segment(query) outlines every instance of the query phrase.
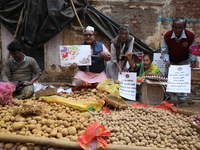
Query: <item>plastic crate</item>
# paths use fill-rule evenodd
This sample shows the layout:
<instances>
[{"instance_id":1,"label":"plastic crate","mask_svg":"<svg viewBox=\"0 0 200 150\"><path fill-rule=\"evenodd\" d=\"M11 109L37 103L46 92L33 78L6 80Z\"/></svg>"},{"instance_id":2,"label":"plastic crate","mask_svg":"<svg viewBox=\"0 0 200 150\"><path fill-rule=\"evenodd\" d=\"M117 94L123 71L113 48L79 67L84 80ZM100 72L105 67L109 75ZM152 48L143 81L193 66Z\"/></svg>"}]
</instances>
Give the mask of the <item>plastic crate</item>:
<instances>
[{"instance_id":1,"label":"plastic crate","mask_svg":"<svg viewBox=\"0 0 200 150\"><path fill-rule=\"evenodd\" d=\"M190 51L191 49L192 54L200 56L200 45L192 45L194 46L190 46Z\"/></svg>"}]
</instances>

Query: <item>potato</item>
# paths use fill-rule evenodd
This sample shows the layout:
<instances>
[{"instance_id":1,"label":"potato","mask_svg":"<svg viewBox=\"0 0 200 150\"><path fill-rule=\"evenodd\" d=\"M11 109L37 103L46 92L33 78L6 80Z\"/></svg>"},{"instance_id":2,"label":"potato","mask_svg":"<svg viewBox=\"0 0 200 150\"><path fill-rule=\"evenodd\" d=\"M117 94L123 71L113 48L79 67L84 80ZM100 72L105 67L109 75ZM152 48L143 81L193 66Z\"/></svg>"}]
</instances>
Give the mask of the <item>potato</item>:
<instances>
[{"instance_id":1,"label":"potato","mask_svg":"<svg viewBox=\"0 0 200 150\"><path fill-rule=\"evenodd\" d=\"M198 150L200 150L200 144L199 143L195 143L197 144L194 144L194 147Z\"/></svg>"},{"instance_id":2,"label":"potato","mask_svg":"<svg viewBox=\"0 0 200 150\"><path fill-rule=\"evenodd\" d=\"M26 147L24 146L19 149L20 150L30 150Z\"/></svg>"},{"instance_id":3,"label":"potato","mask_svg":"<svg viewBox=\"0 0 200 150\"><path fill-rule=\"evenodd\" d=\"M152 138L156 138L157 136L157 134L155 133L149 133L149 137Z\"/></svg>"},{"instance_id":4,"label":"potato","mask_svg":"<svg viewBox=\"0 0 200 150\"><path fill-rule=\"evenodd\" d=\"M71 126L73 127L69 127L68 130L68 134L71 135L76 135L77 132L75 127Z\"/></svg>"},{"instance_id":5,"label":"potato","mask_svg":"<svg viewBox=\"0 0 200 150\"><path fill-rule=\"evenodd\" d=\"M47 120L46 121L46 125L49 126L53 125L54 124L54 120L49 119Z\"/></svg>"},{"instance_id":6,"label":"potato","mask_svg":"<svg viewBox=\"0 0 200 150\"><path fill-rule=\"evenodd\" d=\"M81 115L81 116L85 118L90 118L91 114L88 112L86 112Z\"/></svg>"},{"instance_id":7,"label":"potato","mask_svg":"<svg viewBox=\"0 0 200 150\"><path fill-rule=\"evenodd\" d=\"M61 133L57 133L56 137L59 139L63 138L63 135Z\"/></svg>"},{"instance_id":8,"label":"potato","mask_svg":"<svg viewBox=\"0 0 200 150\"><path fill-rule=\"evenodd\" d=\"M71 139L71 141L76 142L77 142L78 138L77 136L72 136Z\"/></svg>"},{"instance_id":9,"label":"potato","mask_svg":"<svg viewBox=\"0 0 200 150\"><path fill-rule=\"evenodd\" d=\"M57 134L57 128L55 128L50 132L50 136L56 136Z\"/></svg>"},{"instance_id":10,"label":"potato","mask_svg":"<svg viewBox=\"0 0 200 150\"><path fill-rule=\"evenodd\" d=\"M1 142L0 144L0 148L4 148L5 144Z\"/></svg>"},{"instance_id":11,"label":"potato","mask_svg":"<svg viewBox=\"0 0 200 150\"><path fill-rule=\"evenodd\" d=\"M11 150L14 145L13 143L6 143L4 148L6 149L4 150Z\"/></svg>"},{"instance_id":12,"label":"potato","mask_svg":"<svg viewBox=\"0 0 200 150\"><path fill-rule=\"evenodd\" d=\"M25 123L23 122L15 122L15 124L14 122L12 126L11 126L14 131L18 130L24 127L25 125Z\"/></svg>"}]
</instances>

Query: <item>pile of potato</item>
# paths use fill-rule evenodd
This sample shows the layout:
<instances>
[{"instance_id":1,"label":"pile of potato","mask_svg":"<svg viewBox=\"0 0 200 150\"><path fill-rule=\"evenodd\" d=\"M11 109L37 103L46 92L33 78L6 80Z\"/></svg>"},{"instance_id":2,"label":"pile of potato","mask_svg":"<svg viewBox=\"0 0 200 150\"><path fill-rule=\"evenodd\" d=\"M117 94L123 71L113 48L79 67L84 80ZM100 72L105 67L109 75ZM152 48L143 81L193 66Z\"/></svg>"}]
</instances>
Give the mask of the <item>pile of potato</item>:
<instances>
[{"instance_id":1,"label":"pile of potato","mask_svg":"<svg viewBox=\"0 0 200 150\"><path fill-rule=\"evenodd\" d=\"M175 114L169 111L163 109L159 109L151 107L150 108L136 107L131 107L131 105L128 109L124 110L112 110L109 114L97 113L93 113L95 120L99 122L104 126L111 132L111 136L106 140L110 144L121 145L144 146L162 148L167 148L181 150L191 150L200 149L200 135L195 128L193 128L189 122L189 117L179 114Z\"/></svg>"},{"instance_id":2,"label":"pile of potato","mask_svg":"<svg viewBox=\"0 0 200 150\"><path fill-rule=\"evenodd\" d=\"M41 100L43 99L36 100L34 98L30 99L22 100L13 99L14 107L4 106L0 106L0 134L9 133L20 135L51 138L58 139L64 139L67 141L77 141L77 139L85 130L88 125L94 122L98 121L111 132L111 136L106 138L107 144L121 145L144 146L149 147L168 148L180 150L196 150L200 149L200 135L194 127L193 129L188 121L189 117L179 114L175 114L169 111L163 109L136 107L129 107L126 109L118 110L116 109L107 114L103 114L102 112L81 112L67 106L55 103L48 103ZM92 97L99 99L102 99L106 93L95 89L83 89L80 91L60 95L74 100L83 98ZM37 111L34 115L21 113L20 111L15 111L26 106L31 106L34 108L42 106L43 109L37 109ZM30 145L25 145L26 149L32 150L35 145L30 148ZM4 144L0 143L0 148ZM44 149L40 145L40 149Z\"/></svg>"}]
</instances>

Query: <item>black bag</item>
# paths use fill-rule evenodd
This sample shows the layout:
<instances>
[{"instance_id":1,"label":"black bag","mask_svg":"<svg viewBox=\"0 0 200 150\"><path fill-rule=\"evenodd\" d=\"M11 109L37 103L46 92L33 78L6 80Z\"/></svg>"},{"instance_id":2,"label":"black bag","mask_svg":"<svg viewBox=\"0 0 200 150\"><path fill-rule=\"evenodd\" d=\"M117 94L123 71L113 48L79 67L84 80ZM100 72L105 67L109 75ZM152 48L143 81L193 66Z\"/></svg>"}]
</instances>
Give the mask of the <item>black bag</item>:
<instances>
[{"instance_id":1,"label":"black bag","mask_svg":"<svg viewBox=\"0 0 200 150\"><path fill-rule=\"evenodd\" d=\"M17 81L15 82L14 82L16 86L16 90L13 92L16 94L20 93L23 89L25 86L23 83L25 83L21 81Z\"/></svg>"}]
</instances>

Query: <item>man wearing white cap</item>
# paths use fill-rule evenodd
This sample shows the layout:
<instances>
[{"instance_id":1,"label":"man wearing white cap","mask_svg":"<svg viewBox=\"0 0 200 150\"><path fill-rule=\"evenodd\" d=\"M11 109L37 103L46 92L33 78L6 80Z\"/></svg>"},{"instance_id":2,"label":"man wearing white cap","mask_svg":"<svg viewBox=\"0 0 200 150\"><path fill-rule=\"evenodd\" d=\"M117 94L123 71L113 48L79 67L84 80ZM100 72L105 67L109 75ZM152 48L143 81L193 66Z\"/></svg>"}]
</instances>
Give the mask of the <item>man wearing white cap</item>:
<instances>
[{"instance_id":1,"label":"man wearing white cap","mask_svg":"<svg viewBox=\"0 0 200 150\"><path fill-rule=\"evenodd\" d=\"M91 54L94 55L99 55L99 57L92 57L92 65L90 66L77 66L77 64L75 63L71 64L69 68L70 70L74 70L78 67L78 70L75 75L74 78L73 84L75 84L75 86L80 86L84 85L85 82L92 84L94 83L98 83L106 79L105 69L105 65L104 61L109 61L111 57L110 58L110 54L107 48L101 43L97 41L95 41L94 27L88 25L84 32L83 37L84 35L84 42L78 45L90 45L91 47Z\"/></svg>"}]
</instances>

